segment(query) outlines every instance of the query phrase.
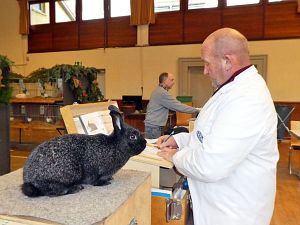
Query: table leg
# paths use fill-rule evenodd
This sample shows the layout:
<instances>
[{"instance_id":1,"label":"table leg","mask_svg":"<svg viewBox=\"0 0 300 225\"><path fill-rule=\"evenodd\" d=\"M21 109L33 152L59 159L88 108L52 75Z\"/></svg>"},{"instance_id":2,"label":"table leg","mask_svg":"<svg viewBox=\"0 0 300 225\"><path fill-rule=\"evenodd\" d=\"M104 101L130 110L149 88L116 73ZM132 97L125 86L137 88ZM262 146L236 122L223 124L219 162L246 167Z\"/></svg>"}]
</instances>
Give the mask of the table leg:
<instances>
[{"instance_id":1,"label":"table leg","mask_svg":"<svg viewBox=\"0 0 300 225\"><path fill-rule=\"evenodd\" d=\"M21 138L22 133L21 132L22 128L19 128L19 144L21 144L22 143Z\"/></svg>"}]
</instances>

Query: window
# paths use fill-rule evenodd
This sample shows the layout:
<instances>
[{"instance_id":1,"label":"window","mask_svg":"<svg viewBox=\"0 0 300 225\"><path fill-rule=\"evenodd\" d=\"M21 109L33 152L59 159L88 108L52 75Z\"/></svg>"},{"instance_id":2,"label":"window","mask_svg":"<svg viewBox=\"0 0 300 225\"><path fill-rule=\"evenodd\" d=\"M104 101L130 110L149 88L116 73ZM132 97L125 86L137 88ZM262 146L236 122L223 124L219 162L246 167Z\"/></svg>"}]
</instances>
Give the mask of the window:
<instances>
[{"instance_id":1,"label":"window","mask_svg":"<svg viewBox=\"0 0 300 225\"><path fill-rule=\"evenodd\" d=\"M35 4L30 4L30 25L48 24L50 23L49 5L49 3L37 3Z\"/></svg>"},{"instance_id":2,"label":"window","mask_svg":"<svg viewBox=\"0 0 300 225\"><path fill-rule=\"evenodd\" d=\"M45 3L36 3L38 4L34 4L32 5L32 9L36 11L41 13L45 13Z\"/></svg>"},{"instance_id":3,"label":"window","mask_svg":"<svg viewBox=\"0 0 300 225\"><path fill-rule=\"evenodd\" d=\"M87 20L100 19L104 18L104 1L102 0L82 0L82 20Z\"/></svg>"},{"instance_id":4,"label":"window","mask_svg":"<svg viewBox=\"0 0 300 225\"><path fill-rule=\"evenodd\" d=\"M37 52L62 51L99 48L104 47L131 47L136 45L137 41L137 28L130 25L130 0L28 0L32 15L31 18L30 31L28 37L28 52L32 53ZM46 22L37 19L33 16L38 12L39 17L47 18ZM39 4L44 4L45 13L41 15L40 10L44 6ZM44 25L31 26L37 24L42 24ZM111 16L119 18L111 18Z\"/></svg>"},{"instance_id":5,"label":"window","mask_svg":"<svg viewBox=\"0 0 300 225\"><path fill-rule=\"evenodd\" d=\"M227 1L227 6L243 5L254 4L256 4L260 2L260 0L242 0L244 1L238 0L227 0L226 3Z\"/></svg>"},{"instance_id":6,"label":"window","mask_svg":"<svg viewBox=\"0 0 300 225\"><path fill-rule=\"evenodd\" d=\"M214 8L218 7L218 0L189 0L188 3L188 10L194 9L207 8Z\"/></svg>"},{"instance_id":7,"label":"window","mask_svg":"<svg viewBox=\"0 0 300 225\"><path fill-rule=\"evenodd\" d=\"M294 0L268 0L268 2L283 2L292 1L296 1Z\"/></svg>"},{"instance_id":8,"label":"window","mask_svg":"<svg viewBox=\"0 0 300 225\"><path fill-rule=\"evenodd\" d=\"M110 0L111 2L111 17L118 17L125 16L129 16L131 12L130 5L130 0Z\"/></svg>"},{"instance_id":9,"label":"window","mask_svg":"<svg viewBox=\"0 0 300 225\"><path fill-rule=\"evenodd\" d=\"M180 0L154 0L154 9L155 13L160 12L175 11L179 11L180 9Z\"/></svg>"},{"instance_id":10,"label":"window","mask_svg":"<svg viewBox=\"0 0 300 225\"><path fill-rule=\"evenodd\" d=\"M76 0L60 0L55 2L55 22L57 23L75 21L76 19Z\"/></svg>"}]
</instances>

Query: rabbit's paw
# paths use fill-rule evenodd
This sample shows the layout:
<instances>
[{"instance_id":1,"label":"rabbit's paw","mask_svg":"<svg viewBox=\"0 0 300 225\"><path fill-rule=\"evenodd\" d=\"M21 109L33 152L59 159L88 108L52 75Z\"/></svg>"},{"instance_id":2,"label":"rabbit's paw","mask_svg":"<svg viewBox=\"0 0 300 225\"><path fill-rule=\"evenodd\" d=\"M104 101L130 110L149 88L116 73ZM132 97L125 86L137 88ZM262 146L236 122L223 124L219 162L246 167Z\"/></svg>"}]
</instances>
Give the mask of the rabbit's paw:
<instances>
[{"instance_id":1,"label":"rabbit's paw","mask_svg":"<svg viewBox=\"0 0 300 225\"><path fill-rule=\"evenodd\" d=\"M109 177L100 177L94 184L94 186L103 186L111 184L112 177L111 176Z\"/></svg>"},{"instance_id":2,"label":"rabbit's paw","mask_svg":"<svg viewBox=\"0 0 300 225\"><path fill-rule=\"evenodd\" d=\"M78 192L83 189L84 189L84 186L79 184L78 185L74 185L69 188L68 193L69 194L73 194Z\"/></svg>"}]
</instances>

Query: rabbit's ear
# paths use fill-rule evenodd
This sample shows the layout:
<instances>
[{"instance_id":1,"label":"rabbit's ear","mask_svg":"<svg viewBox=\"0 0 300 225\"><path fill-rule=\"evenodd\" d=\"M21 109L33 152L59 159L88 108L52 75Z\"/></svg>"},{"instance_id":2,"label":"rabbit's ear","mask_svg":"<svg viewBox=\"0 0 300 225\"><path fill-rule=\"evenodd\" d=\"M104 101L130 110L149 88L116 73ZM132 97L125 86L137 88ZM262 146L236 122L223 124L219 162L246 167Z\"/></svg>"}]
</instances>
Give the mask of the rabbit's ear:
<instances>
[{"instance_id":1,"label":"rabbit's ear","mask_svg":"<svg viewBox=\"0 0 300 225\"><path fill-rule=\"evenodd\" d=\"M118 108L114 105L109 105L108 108L111 112L112 111L120 112Z\"/></svg>"},{"instance_id":2,"label":"rabbit's ear","mask_svg":"<svg viewBox=\"0 0 300 225\"><path fill-rule=\"evenodd\" d=\"M113 125L115 133L116 132L117 132L123 129L123 121L122 116L117 107L113 105L111 105L107 108L110 110L110 115L112 118Z\"/></svg>"}]
</instances>

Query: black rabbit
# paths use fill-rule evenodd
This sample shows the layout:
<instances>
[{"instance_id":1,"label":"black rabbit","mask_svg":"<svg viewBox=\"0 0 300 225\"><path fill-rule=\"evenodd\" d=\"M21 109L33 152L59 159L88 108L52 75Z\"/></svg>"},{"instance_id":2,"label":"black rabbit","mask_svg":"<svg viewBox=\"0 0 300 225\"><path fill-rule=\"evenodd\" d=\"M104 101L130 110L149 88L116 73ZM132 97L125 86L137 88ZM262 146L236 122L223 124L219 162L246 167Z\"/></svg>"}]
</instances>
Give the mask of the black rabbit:
<instances>
[{"instance_id":1,"label":"black rabbit","mask_svg":"<svg viewBox=\"0 0 300 225\"><path fill-rule=\"evenodd\" d=\"M123 123L122 117L117 107L110 105L109 108L112 119L114 130L110 135L99 134L95 135L73 134L68 134L43 143L36 147L29 156L25 164L23 171L23 177L24 183L21 188L24 194L30 197L44 196L58 196L77 192L84 188L82 184L88 184L96 186L109 185L113 175L122 167L126 164L130 157L140 154L146 148L146 141L139 131Z\"/></svg>"}]
</instances>

